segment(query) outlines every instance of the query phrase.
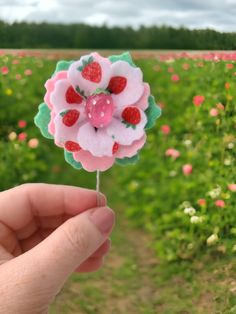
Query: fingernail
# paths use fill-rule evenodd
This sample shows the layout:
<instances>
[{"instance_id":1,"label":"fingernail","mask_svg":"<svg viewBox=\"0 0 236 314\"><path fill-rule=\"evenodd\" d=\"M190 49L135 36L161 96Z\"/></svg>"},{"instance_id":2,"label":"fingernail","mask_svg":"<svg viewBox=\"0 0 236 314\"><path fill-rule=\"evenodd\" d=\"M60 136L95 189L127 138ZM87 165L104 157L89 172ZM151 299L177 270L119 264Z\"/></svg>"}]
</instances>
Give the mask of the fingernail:
<instances>
[{"instance_id":1,"label":"fingernail","mask_svg":"<svg viewBox=\"0 0 236 314\"><path fill-rule=\"evenodd\" d=\"M110 232L114 224L115 220L115 215L113 211L110 208L106 207L102 207L95 209L89 216L89 218L92 222L99 230L102 233L106 233Z\"/></svg>"}]
</instances>

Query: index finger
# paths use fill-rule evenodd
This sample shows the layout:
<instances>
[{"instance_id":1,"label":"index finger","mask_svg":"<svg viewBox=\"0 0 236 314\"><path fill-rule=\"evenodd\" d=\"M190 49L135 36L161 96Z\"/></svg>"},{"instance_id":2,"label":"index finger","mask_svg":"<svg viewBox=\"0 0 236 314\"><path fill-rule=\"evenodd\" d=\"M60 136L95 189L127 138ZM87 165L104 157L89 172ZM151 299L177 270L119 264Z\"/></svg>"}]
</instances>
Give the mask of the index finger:
<instances>
[{"instance_id":1,"label":"index finger","mask_svg":"<svg viewBox=\"0 0 236 314\"><path fill-rule=\"evenodd\" d=\"M0 221L9 227L14 230L19 230L32 221L34 216L53 216L64 215L64 214L73 216L91 208L97 207L97 191L71 186L44 184L26 184L0 193ZM106 203L106 199L104 195L101 195L101 202L103 207Z\"/></svg>"}]
</instances>

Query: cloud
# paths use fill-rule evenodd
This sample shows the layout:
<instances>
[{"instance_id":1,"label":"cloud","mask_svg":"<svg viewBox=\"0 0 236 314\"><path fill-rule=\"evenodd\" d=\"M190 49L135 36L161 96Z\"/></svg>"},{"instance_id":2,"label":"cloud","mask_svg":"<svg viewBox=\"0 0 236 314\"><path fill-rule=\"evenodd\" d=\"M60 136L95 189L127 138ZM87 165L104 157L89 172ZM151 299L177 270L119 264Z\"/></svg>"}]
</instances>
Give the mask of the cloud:
<instances>
[{"instance_id":1,"label":"cloud","mask_svg":"<svg viewBox=\"0 0 236 314\"><path fill-rule=\"evenodd\" d=\"M236 31L236 25L235 21L236 11L236 0L207 0L203 1L195 0L135 0L99 0L101 1L92 0L0 0L0 18L11 22L15 20L22 21L20 20L40 22L44 21L60 23L88 23L94 25L100 25L105 23L110 26L118 25L119 26L125 26L130 25L134 27L141 25L159 25L186 26L190 28L203 28L210 27L219 30Z\"/></svg>"}]
</instances>

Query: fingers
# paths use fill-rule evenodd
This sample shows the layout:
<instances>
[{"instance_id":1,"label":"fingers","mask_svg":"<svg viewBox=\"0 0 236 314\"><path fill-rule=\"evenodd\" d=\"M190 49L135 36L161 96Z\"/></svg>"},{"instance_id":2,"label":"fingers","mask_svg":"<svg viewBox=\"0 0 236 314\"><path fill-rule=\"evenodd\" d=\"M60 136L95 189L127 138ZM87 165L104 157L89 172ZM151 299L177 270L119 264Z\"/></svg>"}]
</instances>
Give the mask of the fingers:
<instances>
[{"instance_id":1,"label":"fingers","mask_svg":"<svg viewBox=\"0 0 236 314\"><path fill-rule=\"evenodd\" d=\"M0 221L9 227L14 230L19 230L23 228L32 221L33 216L47 216L68 215L73 216L86 210L97 206L97 194L95 191L69 186L42 184L26 184L0 193ZM106 203L105 196L101 195L101 201L103 207Z\"/></svg>"},{"instance_id":2,"label":"fingers","mask_svg":"<svg viewBox=\"0 0 236 314\"><path fill-rule=\"evenodd\" d=\"M101 207L89 210L69 219L52 233L42 242L26 253L22 255L22 258L27 259L27 262L31 267L34 273L37 266L37 284L40 284L41 279L46 276L51 285L62 286L68 276L81 265L90 257L89 264L85 264L80 268L82 269L91 271L96 269L102 265L102 256L108 251L110 244L107 240L112 230L114 224L115 218L113 211L106 207Z\"/></svg>"},{"instance_id":3,"label":"fingers","mask_svg":"<svg viewBox=\"0 0 236 314\"><path fill-rule=\"evenodd\" d=\"M98 250L93 253L89 258L76 269L75 272L92 272L96 271L102 267L104 260L104 256L109 252L111 244L111 241L108 239L100 246Z\"/></svg>"}]
</instances>

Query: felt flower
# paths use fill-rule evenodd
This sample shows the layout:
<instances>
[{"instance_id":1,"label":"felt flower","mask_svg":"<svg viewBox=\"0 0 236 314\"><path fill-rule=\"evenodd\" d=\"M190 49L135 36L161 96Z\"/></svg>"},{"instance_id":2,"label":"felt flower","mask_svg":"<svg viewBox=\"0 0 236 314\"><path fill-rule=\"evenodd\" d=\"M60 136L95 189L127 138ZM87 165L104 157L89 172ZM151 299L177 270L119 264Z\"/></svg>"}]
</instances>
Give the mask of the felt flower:
<instances>
[{"instance_id":1,"label":"felt flower","mask_svg":"<svg viewBox=\"0 0 236 314\"><path fill-rule=\"evenodd\" d=\"M150 86L143 81L143 75L141 69L135 66L129 53L104 58L97 53L91 53L74 62L60 61L52 78L47 81L45 85L47 91L44 99L45 103L40 105L39 112L35 118L35 122L45 137L53 138L56 145L64 149L66 161L78 169L83 168L88 171L104 171L111 167L115 162L122 164L137 162L139 150L144 146L146 139L146 130L152 127L161 113L161 109L155 103L154 97L150 95Z\"/></svg>"}]
</instances>

